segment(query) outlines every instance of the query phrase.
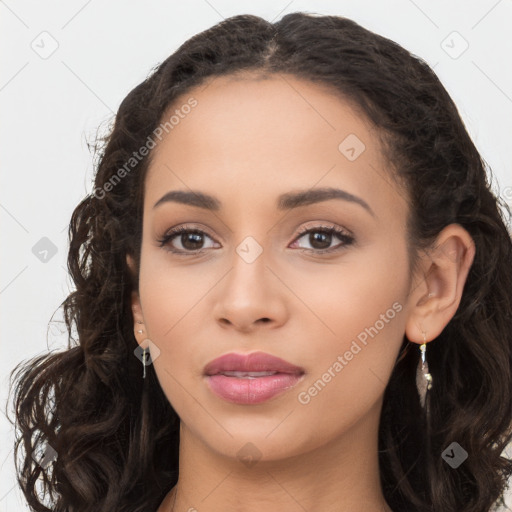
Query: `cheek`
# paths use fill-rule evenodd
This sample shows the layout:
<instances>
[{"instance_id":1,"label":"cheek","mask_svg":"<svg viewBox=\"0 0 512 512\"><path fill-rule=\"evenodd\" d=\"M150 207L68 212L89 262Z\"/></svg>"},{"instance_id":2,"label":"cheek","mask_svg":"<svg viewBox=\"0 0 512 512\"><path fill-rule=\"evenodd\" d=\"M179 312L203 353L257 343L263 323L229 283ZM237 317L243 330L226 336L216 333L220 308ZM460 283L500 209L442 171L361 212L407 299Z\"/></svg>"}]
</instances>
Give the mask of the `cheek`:
<instances>
[{"instance_id":1,"label":"cheek","mask_svg":"<svg viewBox=\"0 0 512 512\"><path fill-rule=\"evenodd\" d=\"M170 372L176 372L176 367L181 368L189 366L191 355L195 352L194 345L203 337L198 332L205 319L197 317L198 307L205 292L199 282L185 278L180 270L159 272L157 267L149 265L145 272L141 267L140 295L147 335L158 348L160 352L159 358L155 362L155 370L166 369ZM180 365L176 365L176 361L180 361Z\"/></svg>"},{"instance_id":2,"label":"cheek","mask_svg":"<svg viewBox=\"0 0 512 512\"><path fill-rule=\"evenodd\" d=\"M333 341L331 345L343 347L366 329L377 324L378 331L389 332L392 323L397 333L401 322L396 322L398 310L404 309L408 283L408 264L406 245L399 247L389 244L376 245L372 249L349 252L336 263L327 265L315 265L311 263L299 269L282 268L283 281L293 283L294 294L301 299L303 313L308 319L308 332L314 330L324 339ZM297 310L300 306L299 301L295 301Z\"/></svg>"},{"instance_id":3,"label":"cheek","mask_svg":"<svg viewBox=\"0 0 512 512\"><path fill-rule=\"evenodd\" d=\"M213 270L206 265L178 263L168 255L164 249L148 247L142 251L139 286L142 309L148 337L158 347L159 355L154 361L154 368L161 386L168 399L179 414L183 412L183 405L190 401L190 396L183 390L190 389L192 381L195 386L205 363L204 358L205 348L211 337L212 318L207 318L208 308L205 304L209 293L222 276L217 269Z\"/></svg>"},{"instance_id":4,"label":"cheek","mask_svg":"<svg viewBox=\"0 0 512 512\"><path fill-rule=\"evenodd\" d=\"M301 281L294 289L298 296L307 298L308 312L304 312L303 332L309 335L301 337L304 345L300 348L312 364L312 372L300 390L303 394L298 401L304 405L323 408L333 415L342 414L342 409L332 409L337 403L341 407L349 403L353 409L370 407L382 393L390 376L403 339L405 327L405 305L408 281L408 263L406 246L400 247L389 245L374 251L362 251L355 257L346 258L342 264L323 267Z\"/></svg>"},{"instance_id":5,"label":"cheek","mask_svg":"<svg viewBox=\"0 0 512 512\"><path fill-rule=\"evenodd\" d=\"M171 338L176 325L180 322L180 326L188 323L188 314L200 303L201 299L207 291L215 282L215 277L202 265L193 264L185 258L179 259L169 253L163 248L152 246L150 241L144 241L141 257L141 263L139 283L139 290L144 318L147 325L148 336L161 341Z\"/></svg>"}]
</instances>

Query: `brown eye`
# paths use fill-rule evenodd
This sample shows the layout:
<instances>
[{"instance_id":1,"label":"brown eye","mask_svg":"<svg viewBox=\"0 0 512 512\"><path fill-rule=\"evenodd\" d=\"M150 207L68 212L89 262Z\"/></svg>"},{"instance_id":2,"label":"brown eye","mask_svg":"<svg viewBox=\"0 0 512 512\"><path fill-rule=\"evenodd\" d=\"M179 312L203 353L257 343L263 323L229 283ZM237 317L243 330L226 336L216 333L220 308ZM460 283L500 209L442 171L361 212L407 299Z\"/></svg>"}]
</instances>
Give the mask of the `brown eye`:
<instances>
[{"instance_id":1,"label":"brown eye","mask_svg":"<svg viewBox=\"0 0 512 512\"><path fill-rule=\"evenodd\" d=\"M204 247L205 241L208 239L213 241L211 237L201 230L191 229L182 226L171 230L159 240L160 247L166 246L168 250L175 253L186 254L188 253L193 254L209 247Z\"/></svg>"},{"instance_id":2,"label":"brown eye","mask_svg":"<svg viewBox=\"0 0 512 512\"><path fill-rule=\"evenodd\" d=\"M320 253L327 252L333 252L351 244L354 242L354 237L343 231L335 227L319 227L304 229L295 240L298 241L301 239L305 239L310 245L310 247L304 247L299 245L298 247L308 251ZM331 246L332 242L336 240L336 239L340 241L337 245Z\"/></svg>"},{"instance_id":3,"label":"brown eye","mask_svg":"<svg viewBox=\"0 0 512 512\"><path fill-rule=\"evenodd\" d=\"M316 249L325 249L330 247L331 242L333 234L322 232L316 231L318 232L310 232L309 235L308 242Z\"/></svg>"},{"instance_id":4,"label":"brown eye","mask_svg":"<svg viewBox=\"0 0 512 512\"><path fill-rule=\"evenodd\" d=\"M182 233L179 237L180 242L183 247L188 250L196 250L201 248L201 246L204 242L203 238L204 238L202 234L194 232L187 233Z\"/></svg>"}]
</instances>

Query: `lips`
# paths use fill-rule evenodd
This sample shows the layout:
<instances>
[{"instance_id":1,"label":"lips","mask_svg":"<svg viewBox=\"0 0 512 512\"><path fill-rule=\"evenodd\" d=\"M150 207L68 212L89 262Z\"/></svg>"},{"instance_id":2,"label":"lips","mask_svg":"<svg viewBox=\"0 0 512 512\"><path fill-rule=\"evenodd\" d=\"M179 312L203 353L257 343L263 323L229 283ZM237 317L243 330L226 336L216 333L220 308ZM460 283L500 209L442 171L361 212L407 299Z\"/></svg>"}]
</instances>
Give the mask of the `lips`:
<instances>
[{"instance_id":1,"label":"lips","mask_svg":"<svg viewBox=\"0 0 512 512\"><path fill-rule=\"evenodd\" d=\"M261 352L256 352L247 355L232 353L220 357L208 363L204 369L204 378L210 390L218 397L225 401L239 405L258 405L284 393L297 385L304 377L304 369L274 356Z\"/></svg>"},{"instance_id":2,"label":"lips","mask_svg":"<svg viewBox=\"0 0 512 512\"><path fill-rule=\"evenodd\" d=\"M222 374L223 375L242 378L256 378L276 374L289 374L300 375L304 373L304 369L298 366L292 364L282 359L263 352L255 352L248 354L229 353L213 360L204 367L204 375L211 376Z\"/></svg>"}]
</instances>

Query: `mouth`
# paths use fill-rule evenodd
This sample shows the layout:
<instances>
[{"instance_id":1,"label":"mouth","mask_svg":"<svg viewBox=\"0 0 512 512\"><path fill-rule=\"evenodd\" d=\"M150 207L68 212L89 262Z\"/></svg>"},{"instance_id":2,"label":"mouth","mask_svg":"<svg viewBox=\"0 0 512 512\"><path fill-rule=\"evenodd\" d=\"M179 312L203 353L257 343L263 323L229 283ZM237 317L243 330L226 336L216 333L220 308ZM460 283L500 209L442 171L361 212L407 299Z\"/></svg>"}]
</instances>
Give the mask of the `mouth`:
<instances>
[{"instance_id":1,"label":"mouth","mask_svg":"<svg viewBox=\"0 0 512 512\"><path fill-rule=\"evenodd\" d=\"M253 372L231 371L224 371L215 375L224 375L229 377L233 377L249 379L253 379L268 376L275 375L281 372L266 371L260 372Z\"/></svg>"},{"instance_id":2,"label":"mouth","mask_svg":"<svg viewBox=\"0 0 512 512\"><path fill-rule=\"evenodd\" d=\"M262 352L255 352L248 354L229 353L215 359L206 365L203 371L204 375L210 376L222 374L240 378L257 378L279 373L296 375L305 373L304 369L275 356Z\"/></svg>"},{"instance_id":3,"label":"mouth","mask_svg":"<svg viewBox=\"0 0 512 512\"><path fill-rule=\"evenodd\" d=\"M286 391L298 384L303 378L305 370L284 360L263 352L256 352L247 355L232 353L220 357L208 363L204 369L204 374L210 390L216 395L226 401L237 404L253 405L264 402Z\"/></svg>"}]
</instances>

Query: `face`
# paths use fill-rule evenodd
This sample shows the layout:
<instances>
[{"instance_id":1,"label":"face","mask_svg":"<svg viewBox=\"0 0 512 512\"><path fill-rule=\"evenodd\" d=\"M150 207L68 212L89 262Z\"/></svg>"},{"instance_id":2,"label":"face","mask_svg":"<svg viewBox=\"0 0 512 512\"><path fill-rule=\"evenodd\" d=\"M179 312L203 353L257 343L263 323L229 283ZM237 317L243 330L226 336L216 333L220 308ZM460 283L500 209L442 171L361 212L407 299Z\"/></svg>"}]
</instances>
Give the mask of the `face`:
<instances>
[{"instance_id":1,"label":"face","mask_svg":"<svg viewBox=\"0 0 512 512\"><path fill-rule=\"evenodd\" d=\"M234 457L245 443L252 442L263 459L277 459L313 450L370 421L377 423L382 397L404 336L410 280L406 232L407 205L404 197L391 178L374 131L364 118L328 89L290 76L272 76L266 79L217 77L208 86L191 90L172 106L180 112L154 153L145 184L139 296L135 301L140 307L159 383L181 420L182 429L216 452ZM220 356L233 353L244 355L263 351L301 369L295 376L285 372L263 377L252 374L205 377L205 366ZM200 192L213 198L198 202ZM167 195L178 190L183 195Z\"/></svg>"}]
</instances>

